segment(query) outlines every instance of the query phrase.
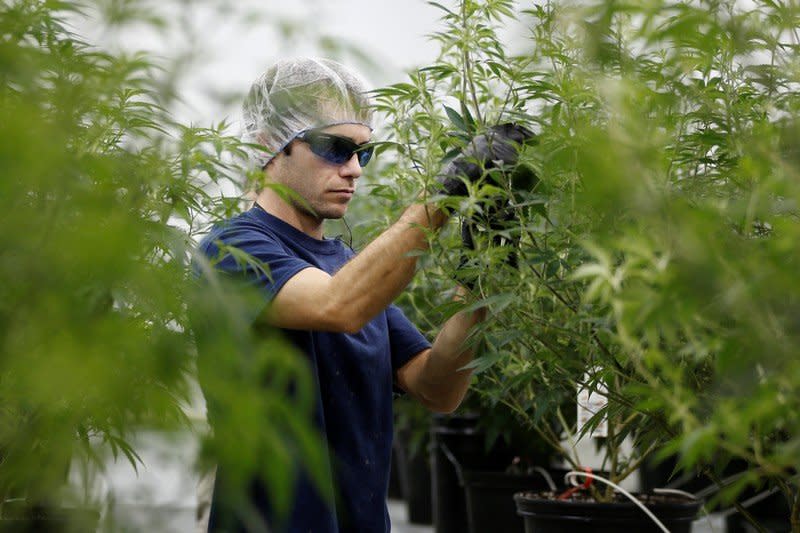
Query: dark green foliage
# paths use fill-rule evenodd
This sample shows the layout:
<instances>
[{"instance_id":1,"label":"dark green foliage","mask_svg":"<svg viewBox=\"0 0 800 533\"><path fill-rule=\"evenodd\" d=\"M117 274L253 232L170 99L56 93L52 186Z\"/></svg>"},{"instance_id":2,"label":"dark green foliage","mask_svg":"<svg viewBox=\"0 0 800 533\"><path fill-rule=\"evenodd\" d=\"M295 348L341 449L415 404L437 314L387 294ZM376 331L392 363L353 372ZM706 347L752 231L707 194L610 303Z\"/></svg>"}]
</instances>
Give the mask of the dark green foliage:
<instances>
[{"instance_id":1,"label":"dark green foliage","mask_svg":"<svg viewBox=\"0 0 800 533\"><path fill-rule=\"evenodd\" d=\"M609 388L608 472L618 481L634 470L643 456L656 452L680 454L683 467L702 469L719 457L744 459L755 473L746 480L768 481L782 489L796 509L800 378L797 264L799 177L796 116L800 103L797 23L800 12L794 3L762 1L746 11L729 2L548 2L514 13L509 2L463 0L453 9L443 7L442 30L434 35L443 52L436 63L411 73L408 82L378 91L379 108L390 115L400 163L388 170L395 182L431 183L464 130L480 131L499 122L514 120L537 131L539 145L527 148L520 159L539 179L505 186L475 185L468 199L449 203L471 218L487 209L500 195L514 206L517 222L499 231L513 235L520 268L509 268L505 260L509 252L494 244L492 227L479 236L473 260L481 272L473 296L493 308L475 387L485 401L504 404L556 446L565 427L574 432L574 394L587 370L598 367ZM416 284L409 299L425 301L432 286L444 286L459 262L455 235L445 231L427 259L433 266ZM495 33L504 24L524 31L526 43L513 43L514 55ZM619 451L622 438L632 439L636 449L630 458ZM742 482L726 495L732 497L747 484Z\"/></svg>"},{"instance_id":2,"label":"dark green foliage","mask_svg":"<svg viewBox=\"0 0 800 533\"><path fill-rule=\"evenodd\" d=\"M135 468L139 460L130 437L138 428L191 429L198 425L183 413L190 403L196 355L187 306L198 290L190 267L194 235L238 209L238 201L219 197L219 189L239 180L242 171L231 162L242 152L238 142L224 135L225 123L210 129L192 128L176 123L162 106L169 91L159 83L159 68L144 54L111 54L86 43L67 29L65 19L82 15L71 3L13 0L0 6L0 223L0 503L10 497L26 497L32 502L51 502L64 482L71 457L102 464L104 450L127 457ZM213 341L206 355L215 369L206 382L239 430L210 445L214 461L239 461L241 471L269 475L268 482L285 499L300 455L318 477L324 455L308 422L311 410L306 367L274 334L254 335L238 307L239 293L220 284L201 261L203 305L195 307ZM262 429L247 438L229 439L255 427ZM286 395L287 382L293 382L295 396Z\"/></svg>"}]
</instances>

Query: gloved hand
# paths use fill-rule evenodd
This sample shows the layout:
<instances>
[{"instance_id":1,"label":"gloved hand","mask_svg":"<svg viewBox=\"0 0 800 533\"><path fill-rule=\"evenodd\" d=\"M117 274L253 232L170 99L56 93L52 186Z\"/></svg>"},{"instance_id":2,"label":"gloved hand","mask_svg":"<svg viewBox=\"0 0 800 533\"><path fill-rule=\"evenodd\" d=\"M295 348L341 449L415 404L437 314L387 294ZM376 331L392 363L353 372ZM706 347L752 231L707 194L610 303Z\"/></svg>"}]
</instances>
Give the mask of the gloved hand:
<instances>
[{"instance_id":1,"label":"gloved hand","mask_svg":"<svg viewBox=\"0 0 800 533\"><path fill-rule=\"evenodd\" d=\"M443 193L449 196L464 196L468 193L465 181L470 182L478 180L483 174L484 170L496 167L498 162L509 167L517 163L519 149L524 142L534 137L534 133L523 126L512 123L506 123L491 127L486 133L474 137L467 145L461 154L446 166L437 181L441 184Z\"/></svg>"}]
</instances>

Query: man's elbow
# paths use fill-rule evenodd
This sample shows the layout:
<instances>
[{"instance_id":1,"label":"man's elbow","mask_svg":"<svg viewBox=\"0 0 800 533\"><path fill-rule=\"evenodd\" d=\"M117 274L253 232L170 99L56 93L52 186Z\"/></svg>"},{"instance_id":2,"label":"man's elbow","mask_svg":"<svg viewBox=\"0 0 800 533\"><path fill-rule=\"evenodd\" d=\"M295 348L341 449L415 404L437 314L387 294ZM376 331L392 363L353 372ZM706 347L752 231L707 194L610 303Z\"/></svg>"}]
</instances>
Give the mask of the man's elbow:
<instances>
[{"instance_id":1,"label":"man's elbow","mask_svg":"<svg viewBox=\"0 0 800 533\"><path fill-rule=\"evenodd\" d=\"M432 412L436 414L441 414L448 415L453 413L457 409L461 402L454 404L434 404L428 405L428 409Z\"/></svg>"},{"instance_id":2,"label":"man's elbow","mask_svg":"<svg viewBox=\"0 0 800 533\"><path fill-rule=\"evenodd\" d=\"M322 307L318 310L319 314L319 321L324 324L323 329L333 332L348 334L355 334L361 331L370 320L356 310L347 305L335 304L332 303Z\"/></svg>"},{"instance_id":3,"label":"man's elbow","mask_svg":"<svg viewBox=\"0 0 800 533\"><path fill-rule=\"evenodd\" d=\"M340 332L352 335L356 334L363 329L365 323L354 321L352 322L348 322L343 324L341 328Z\"/></svg>"},{"instance_id":4,"label":"man's elbow","mask_svg":"<svg viewBox=\"0 0 800 533\"><path fill-rule=\"evenodd\" d=\"M335 325L335 331L340 333L351 334L356 334L362 330L369 321L353 313L343 313L336 318Z\"/></svg>"},{"instance_id":5,"label":"man's elbow","mask_svg":"<svg viewBox=\"0 0 800 533\"><path fill-rule=\"evenodd\" d=\"M363 324L356 321L352 321L345 318L325 317L325 320L321 321L321 324L319 328L320 331L325 331L335 333L351 334L350 335L358 333L363 328Z\"/></svg>"},{"instance_id":6,"label":"man's elbow","mask_svg":"<svg viewBox=\"0 0 800 533\"><path fill-rule=\"evenodd\" d=\"M461 405L464 395L459 395L457 396L446 396L431 398L432 397L423 398L422 401L423 405L429 410L434 413L441 414L452 414Z\"/></svg>"}]
</instances>

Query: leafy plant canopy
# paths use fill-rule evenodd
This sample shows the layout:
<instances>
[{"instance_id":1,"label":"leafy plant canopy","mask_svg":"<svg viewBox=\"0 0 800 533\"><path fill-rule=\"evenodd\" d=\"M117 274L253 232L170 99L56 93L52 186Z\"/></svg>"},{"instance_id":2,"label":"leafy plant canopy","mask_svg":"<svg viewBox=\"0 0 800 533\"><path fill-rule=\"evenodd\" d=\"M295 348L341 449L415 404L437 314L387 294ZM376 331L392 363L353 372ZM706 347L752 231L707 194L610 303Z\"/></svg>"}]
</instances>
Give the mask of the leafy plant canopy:
<instances>
[{"instance_id":1,"label":"leafy plant canopy","mask_svg":"<svg viewBox=\"0 0 800 533\"><path fill-rule=\"evenodd\" d=\"M473 296L496 310L485 329L476 385L483 403L506 406L552 445L590 431L607 418L606 467L615 482L628 476L649 456L679 455L681 468L704 470L713 478L733 458L751 465L745 480L723 494L730 499L746 486L767 484L782 491L793 506L792 524L800 528L797 478L800 360L797 356L800 286L797 282L798 189L798 25L800 10L794 2L647 1L538 2L527 6L501 0L461 0L453 7L440 4L442 29L431 37L442 46L438 61L409 73L408 80L376 91L379 109L387 115L395 161L385 171L390 182L430 189L444 161L473 134L499 122L518 122L536 131L538 143L525 149L515 174L490 172L466 200L441 200L477 223L475 253L462 250L457 232L445 232L427 259L434 267L423 272L408 298L421 315L430 315L430 295L451 284L454 271L469 272L476 280ZM575 426L575 395L581 386L607 396L608 405L583 428ZM513 221L500 225L490 223L499 208L513 210ZM632 454L620 451L624 438L634 443Z\"/></svg>"},{"instance_id":2,"label":"leafy plant canopy","mask_svg":"<svg viewBox=\"0 0 800 533\"><path fill-rule=\"evenodd\" d=\"M256 469L286 501L299 458L319 480L325 453L309 423L312 407L305 364L274 334L253 335L241 304L249 297L216 277L202 260L191 266L194 235L237 210L240 200L219 194L243 179L237 160L244 148L225 133L225 122L208 129L177 123L166 110L173 92L169 75L146 53L111 53L84 41L69 29L91 8L103 14L110 5L11 0L0 6L0 222L0 439L0 502L24 497L31 507L63 501L60 495L71 459L79 458L102 467L105 450L126 458L136 467L139 461L132 436L142 428L198 430L184 412L191 403L197 353L192 320L202 320L208 366L206 384L228 416L215 439L206 441L210 458L233 463L231 471L246 477ZM114 26L146 20L132 2L123 12L106 13ZM198 276L206 280L198 291Z\"/></svg>"}]
</instances>

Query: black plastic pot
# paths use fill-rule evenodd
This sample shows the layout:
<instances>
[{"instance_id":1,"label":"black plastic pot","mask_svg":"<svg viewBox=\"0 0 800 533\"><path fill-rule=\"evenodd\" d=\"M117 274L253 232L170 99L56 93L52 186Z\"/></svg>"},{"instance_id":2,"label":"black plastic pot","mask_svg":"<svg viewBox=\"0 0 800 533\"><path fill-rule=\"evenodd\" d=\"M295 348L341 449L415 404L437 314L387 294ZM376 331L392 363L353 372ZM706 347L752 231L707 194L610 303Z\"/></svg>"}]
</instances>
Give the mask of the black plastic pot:
<instances>
[{"instance_id":1,"label":"black plastic pot","mask_svg":"<svg viewBox=\"0 0 800 533\"><path fill-rule=\"evenodd\" d=\"M462 469L481 470L503 470L511 461L513 454L500 442L487 451L485 435L477 429L478 415L441 416L436 414L433 419L431 431L431 457L433 512L433 520L436 533L462 533L467 530L468 525L465 493L458 475L458 464Z\"/></svg>"},{"instance_id":2,"label":"black plastic pot","mask_svg":"<svg viewBox=\"0 0 800 533\"><path fill-rule=\"evenodd\" d=\"M489 471L478 471L462 469L460 473L464 488L466 498L468 529L470 533L481 533L492 531L507 533L524 533L524 521L516 512L514 494L523 491L544 491L550 488L543 474L528 475ZM547 475L559 484L565 471L546 471Z\"/></svg>"},{"instance_id":3,"label":"black plastic pot","mask_svg":"<svg viewBox=\"0 0 800 533\"><path fill-rule=\"evenodd\" d=\"M775 492L764 499L752 504L745 506L749 514L767 531L771 533L788 533L792 532L791 517L791 510L782 492ZM746 533L754 531L753 527L741 513L735 511L726 519L726 529L728 533Z\"/></svg>"},{"instance_id":4,"label":"black plastic pot","mask_svg":"<svg viewBox=\"0 0 800 533\"><path fill-rule=\"evenodd\" d=\"M667 487L680 489L695 494L705 493L709 495L717 492L719 488L708 476L698 473L694 475L686 475L677 468L677 457L672 456L657 463L646 460L641 468L642 492L648 492L655 488ZM737 500L762 527L771 533L789 533L791 529L790 519L791 510L780 490L770 495L749 486L739 493ZM732 503L723 504L719 502L712 507L706 509L710 512L724 511L727 515L726 527L727 533L746 533L755 529L745 517L737 511ZM733 459L726 462L724 468L717 467L717 477L727 485L734 480L736 475L747 472L751 467L746 461ZM753 504L747 502L754 498Z\"/></svg>"},{"instance_id":5,"label":"black plastic pot","mask_svg":"<svg viewBox=\"0 0 800 533\"><path fill-rule=\"evenodd\" d=\"M608 503L564 501L540 498L531 493L521 493L514 496L518 512L523 518L525 526L525 533L617 533L621 532L658 533L662 531L651 518L632 502ZM647 503L646 507L658 518L671 533L690 533L693 521L701 506L700 500L688 500L664 503Z\"/></svg>"}]
</instances>

